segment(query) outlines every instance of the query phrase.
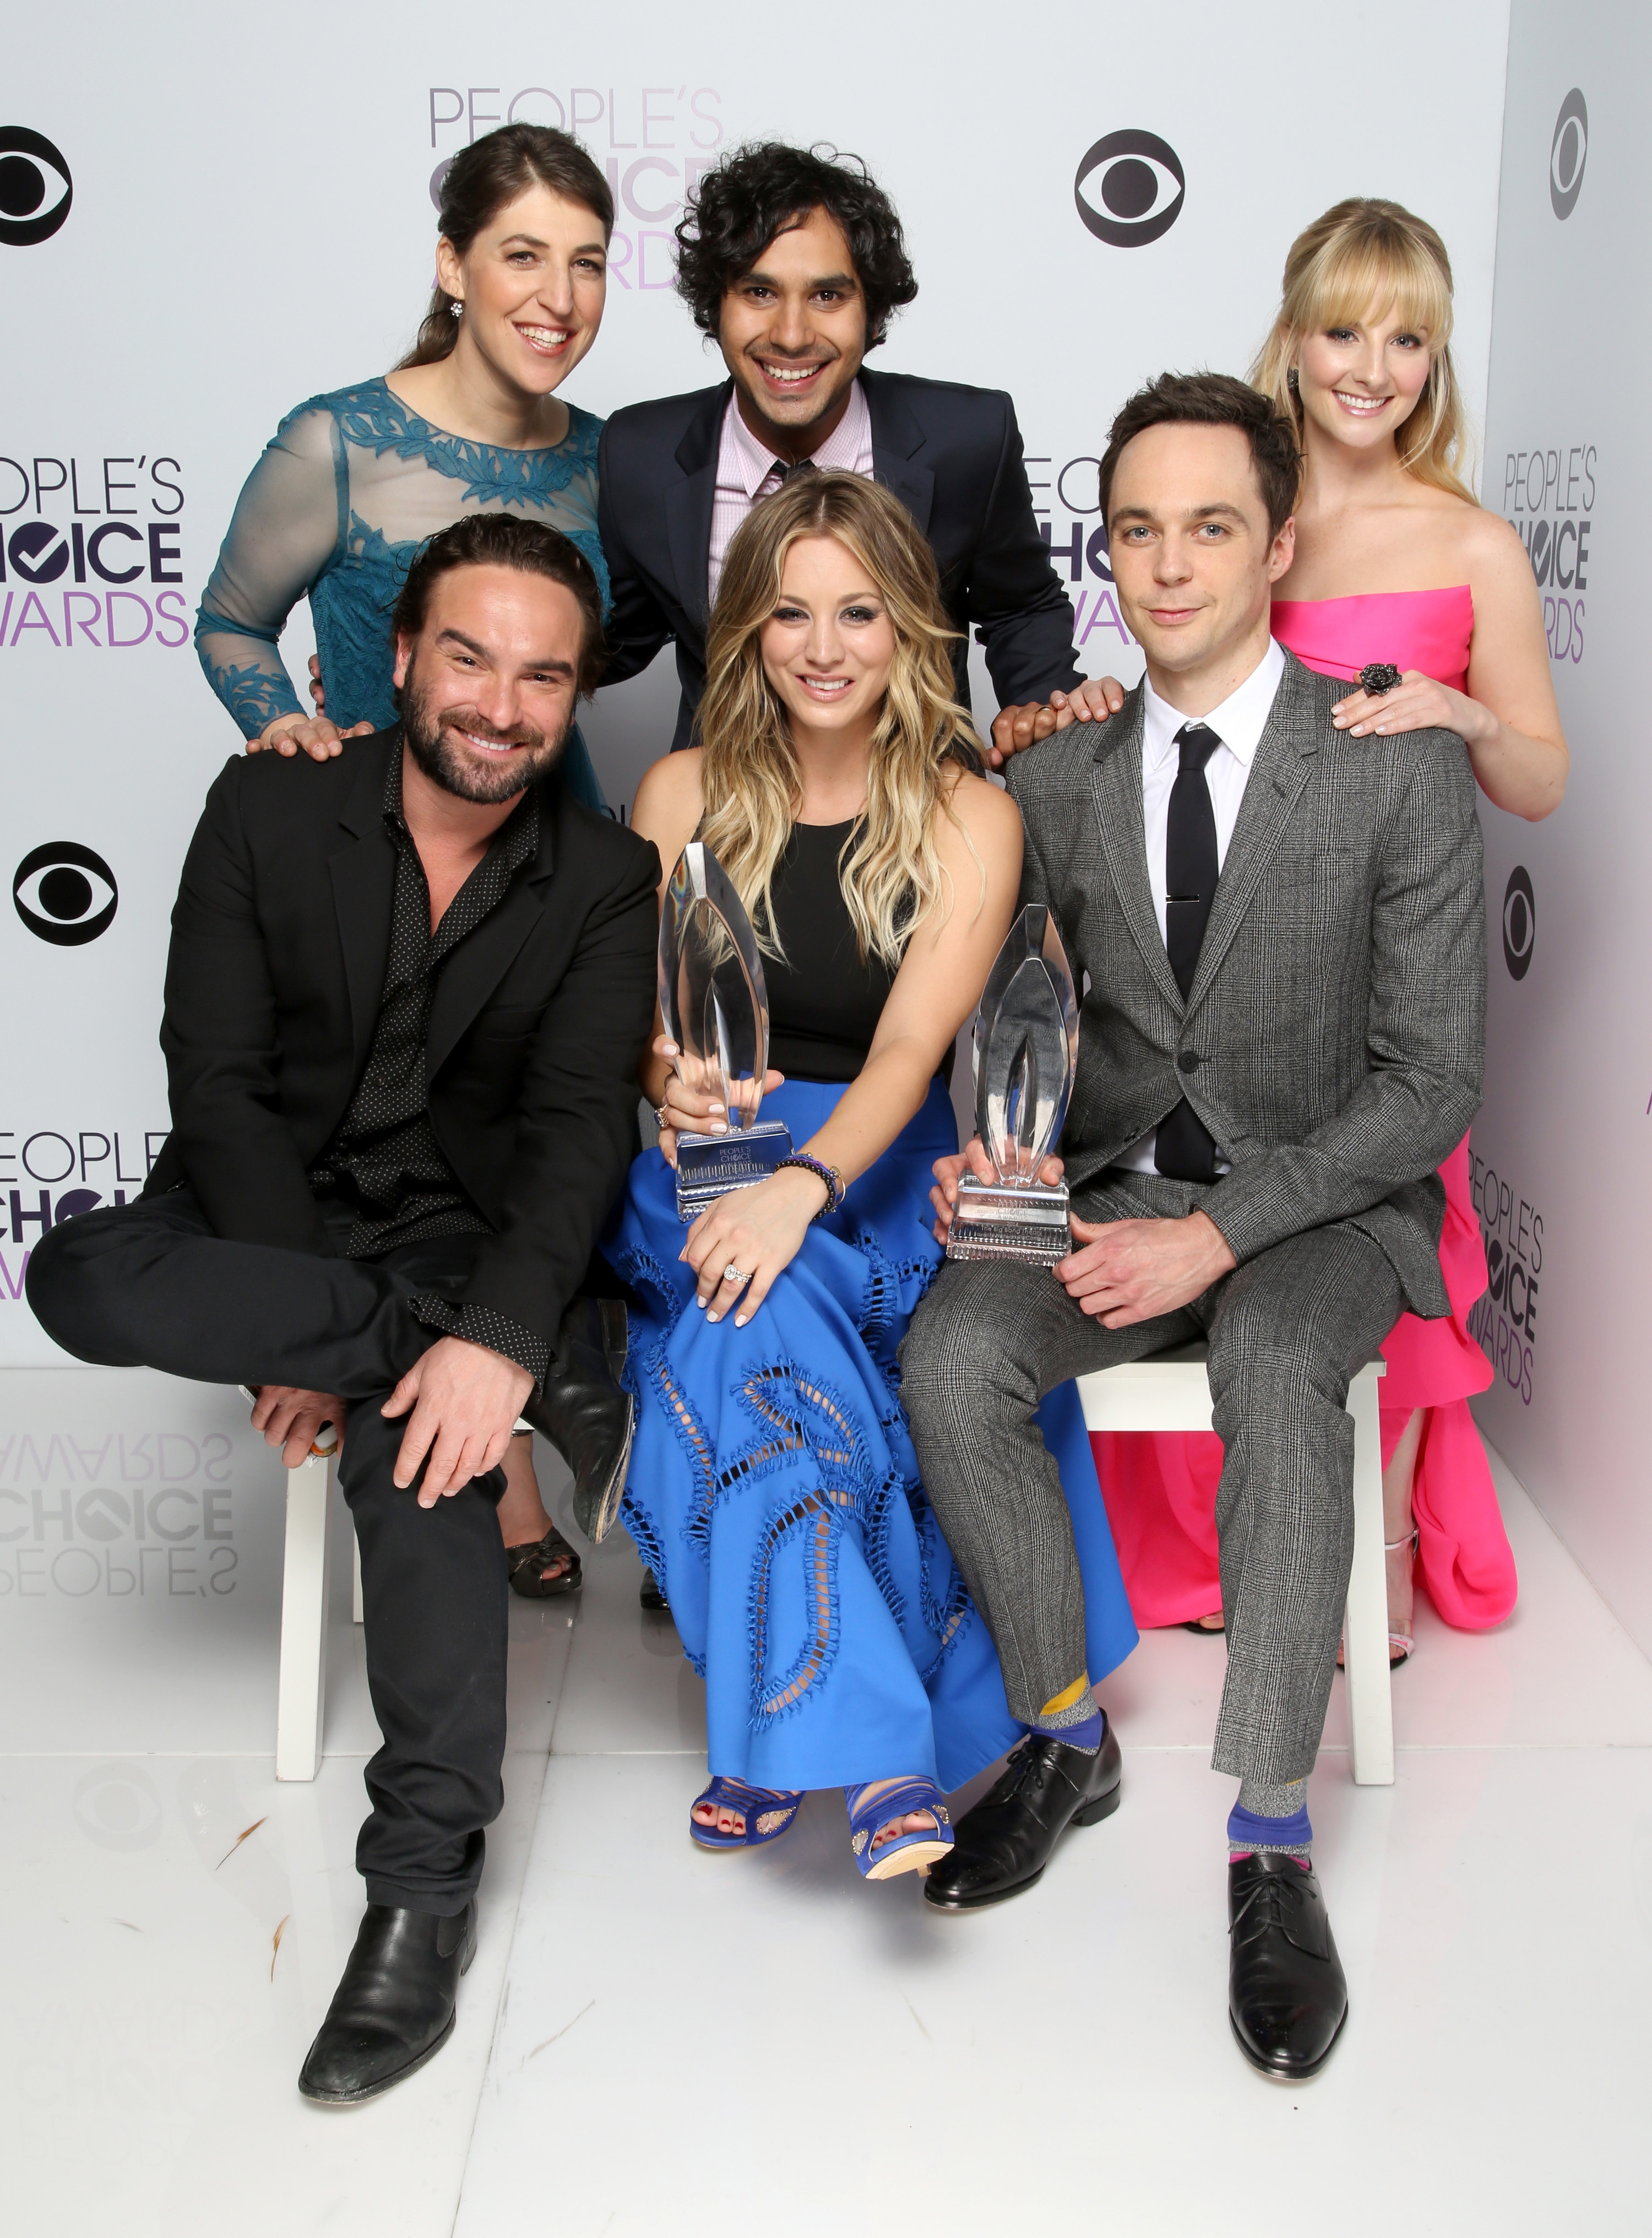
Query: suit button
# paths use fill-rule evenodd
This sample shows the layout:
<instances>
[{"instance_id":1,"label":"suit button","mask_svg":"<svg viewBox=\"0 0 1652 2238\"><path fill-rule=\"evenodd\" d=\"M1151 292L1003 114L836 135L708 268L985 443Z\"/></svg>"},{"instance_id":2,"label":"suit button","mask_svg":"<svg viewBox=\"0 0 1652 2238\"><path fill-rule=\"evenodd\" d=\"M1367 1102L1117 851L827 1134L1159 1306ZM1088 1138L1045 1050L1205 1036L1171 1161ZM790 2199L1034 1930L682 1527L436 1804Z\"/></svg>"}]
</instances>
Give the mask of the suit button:
<instances>
[{"instance_id":1,"label":"suit button","mask_svg":"<svg viewBox=\"0 0 1652 2238\"><path fill-rule=\"evenodd\" d=\"M1182 1051L1178 1057L1179 1069L1185 1074L1191 1074L1198 1069L1201 1061L1199 1054L1191 1051Z\"/></svg>"}]
</instances>

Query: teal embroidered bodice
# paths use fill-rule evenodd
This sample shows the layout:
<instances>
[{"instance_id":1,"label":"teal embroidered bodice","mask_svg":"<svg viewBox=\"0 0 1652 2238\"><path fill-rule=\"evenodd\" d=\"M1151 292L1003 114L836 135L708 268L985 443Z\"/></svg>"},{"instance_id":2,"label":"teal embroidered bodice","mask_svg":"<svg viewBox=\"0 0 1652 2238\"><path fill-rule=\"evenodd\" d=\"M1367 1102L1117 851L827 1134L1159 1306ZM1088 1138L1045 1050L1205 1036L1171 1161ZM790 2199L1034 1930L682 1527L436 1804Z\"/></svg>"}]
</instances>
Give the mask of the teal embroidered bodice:
<instances>
[{"instance_id":1,"label":"teal embroidered bodice","mask_svg":"<svg viewBox=\"0 0 1652 2238\"><path fill-rule=\"evenodd\" d=\"M391 612L407 566L422 540L465 513L514 509L566 533L592 563L607 608L609 581L596 526L598 418L571 405L569 433L560 445L533 450L506 450L450 436L413 413L380 378L309 400L285 418L245 484L196 619L195 646L210 685L248 738L283 712L307 712L279 654L279 639L294 605L309 597L328 715L343 728L365 718L379 729L393 724Z\"/></svg>"}]
</instances>

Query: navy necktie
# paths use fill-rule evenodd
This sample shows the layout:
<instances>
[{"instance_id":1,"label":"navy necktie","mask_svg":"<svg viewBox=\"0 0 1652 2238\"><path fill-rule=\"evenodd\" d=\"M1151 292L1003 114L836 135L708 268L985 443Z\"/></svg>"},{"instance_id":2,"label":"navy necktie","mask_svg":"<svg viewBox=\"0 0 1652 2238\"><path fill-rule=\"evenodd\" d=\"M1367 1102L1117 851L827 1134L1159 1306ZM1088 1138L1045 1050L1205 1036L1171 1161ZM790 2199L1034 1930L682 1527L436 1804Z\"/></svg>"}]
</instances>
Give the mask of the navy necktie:
<instances>
[{"instance_id":1,"label":"navy necktie","mask_svg":"<svg viewBox=\"0 0 1652 2238\"><path fill-rule=\"evenodd\" d=\"M1166 936L1169 962L1185 1001L1191 990L1219 874L1216 825L1204 766L1222 740L1203 723L1189 722L1175 734L1180 762L1170 798L1166 831ZM1216 1180L1216 1149L1213 1137L1184 1097L1158 1126L1153 1159L1158 1171L1170 1177L1205 1182Z\"/></svg>"}]
</instances>

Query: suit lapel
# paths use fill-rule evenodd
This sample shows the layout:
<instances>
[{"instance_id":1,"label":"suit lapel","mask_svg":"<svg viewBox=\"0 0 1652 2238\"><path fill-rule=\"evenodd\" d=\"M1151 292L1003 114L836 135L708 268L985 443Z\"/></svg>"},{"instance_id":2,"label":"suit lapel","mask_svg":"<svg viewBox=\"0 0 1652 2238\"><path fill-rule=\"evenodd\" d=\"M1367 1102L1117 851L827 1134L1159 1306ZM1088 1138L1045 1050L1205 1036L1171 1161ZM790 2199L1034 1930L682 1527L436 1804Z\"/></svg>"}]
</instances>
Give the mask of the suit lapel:
<instances>
[{"instance_id":1,"label":"suit lapel","mask_svg":"<svg viewBox=\"0 0 1652 2238\"><path fill-rule=\"evenodd\" d=\"M1287 665L1256 752L1238 818L1222 868L1187 1003L1190 1016L1212 984L1310 777L1318 742L1311 719L1312 700L1297 664L1287 656Z\"/></svg>"},{"instance_id":2,"label":"suit lapel","mask_svg":"<svg viewBox=\"0 0 1652 2238\"><path fill-rule=\"evenodd\" d=\"M389 752L401 752L400 727L389 734L388 753L359 750L359 767L338 819L340 842L328 861L350 1006L353 1052L352 1080L359 1078L365 1065L381 1003L387 960L396 857L381 818Z\"/></svg>"},{"instance_id":3,"label":"suit lapel","mask_svg":"<svg viewBox=\"0 0 1652 2238\"><path fill-rule=\"evenodd\" d=\"M492 992L541 917L548 900L552 873L556 788L553 782L540 792L540 844L534 862L515 877L498 906L455 946L439 970L426 1043L426 1080L431 1083Z\"/></svg>"},{"instance_id":4,"label":"suit lapel","mask_svg":"<svg viewBox=\"0 0 1652 2238\"><path fill-rule=\"evenodd\" d=\"M677 447L675 460L684 478L667 487L664 498L668 543L680 603L703 636L709 623L708 576L721 426L733 385L731 380L704 394Z\"/></svg>"},{"instance_id":5,"label":"suit lapel","mask_svg":"<svg viewBox=\"0 0 1652 2238\"><path fill-rule=\"evenodd\" d=\"M1092 772L1092 791L1102 846L1118 900L1153 983L1179 1013L1183 1004L1159 925L1147 871L1141 757L1143 723L1143 697L1139 686L1128 698L1125 710L1103 727Z\"/></svg>"},{"instance_id":6,"label":"suit lapel","mask_svg":"<svg viewBox=\"0 0 1652 2238\"><path fill-rule=\"evenodd\" d=\"M928 534L934 499L934 473L915 460L915 457L928 440L898 385L887 376L862 370L860 377L867 400L870 424L875 480L901 499L923 533Z\"/></svg>"}]
</instances>

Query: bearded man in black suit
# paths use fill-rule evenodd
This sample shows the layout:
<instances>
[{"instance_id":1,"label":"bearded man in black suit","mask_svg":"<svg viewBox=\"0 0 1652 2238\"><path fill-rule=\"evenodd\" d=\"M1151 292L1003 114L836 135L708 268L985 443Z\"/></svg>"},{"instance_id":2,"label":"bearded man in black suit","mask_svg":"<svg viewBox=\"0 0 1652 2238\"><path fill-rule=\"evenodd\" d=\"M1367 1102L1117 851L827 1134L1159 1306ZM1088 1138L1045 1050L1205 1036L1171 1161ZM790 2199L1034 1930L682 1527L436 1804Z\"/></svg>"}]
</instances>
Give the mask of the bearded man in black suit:
<instances>
[{"instance_id":1,"label":"bearded man in black suit","mask_svg":"<svg viewBox=\"0 0 1652 2238\"><path fill-rule=\"evenodd\" d=\"M384 1744L366 1771L372 1808L357 1847L369 1903L354 1951L299 2080L307 2097L337 2105L371 2098L413 2072L446 2042L475 1939L485 1827L499 1812L506 1725L506 1566L494 1507L505 1486L499 1463L520 1414L537 1421L571 1338L565 1319L630 1155L638 1058L653 1017L658 864L653 847L564 793L556 764L600 655L601 601L591 566L567 539L540 524L481 513L435 536L413 564L395 612L400 724L327 760L236 756L215 782L187 857L174 915L162 1030L174 1128L140 1201L57 1227L30 1257L28 1296L43 1327L79 1359L259 1388L255 1423L296 1467L324 1420L344 1428L340 1477L360 1546L368 1682Z\"/></svg>"}]
</instances>

